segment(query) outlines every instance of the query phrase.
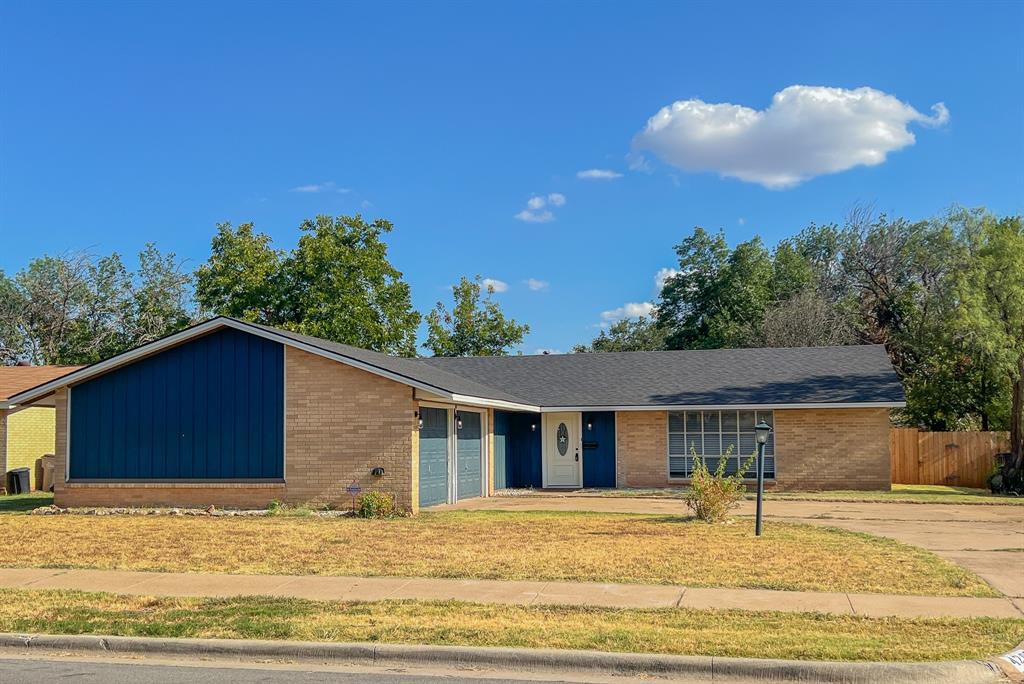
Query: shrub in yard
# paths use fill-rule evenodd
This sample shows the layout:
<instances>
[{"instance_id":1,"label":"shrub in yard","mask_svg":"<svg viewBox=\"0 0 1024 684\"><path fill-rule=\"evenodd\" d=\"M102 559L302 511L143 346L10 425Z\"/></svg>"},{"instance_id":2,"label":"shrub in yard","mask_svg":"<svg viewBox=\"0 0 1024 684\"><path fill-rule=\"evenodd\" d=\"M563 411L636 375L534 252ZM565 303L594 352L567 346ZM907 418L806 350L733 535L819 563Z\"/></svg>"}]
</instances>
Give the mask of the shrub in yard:
<instances>
[{"instance_id":1,"label":"shrub in yard","mask_svg":"<svg viewBox=\"0 0 1024 684\"><path fill-rule=\"evenodd\" d=\"M687 505L698 519L710 523L722 522L728 517L729 511L736 507L745 495L746 487L742 474L748 471L755 460L754 455L743 463L738 473L734 475L726 475L725 471L728 458L731 453L731 447L720 460L714 472L709 471L703 459L697 456L695 449L691 448L694 465L690 487L684 498Z\"/></svg>"},{"instance_id":2,"label":"shrub in yard","mask_svg":"<svg viewBox=\"0 0 1024 684\"><path fill-rule=\"evenodd\" d=\"M364 518L385 518L394 517L397 513L394 497L390 493L378 491L369 491L359 496L356 502L355 508L356 516Z\"/></svg>"},{"instance_id":3,"label":"shrub in yard","mask_svg":"<svg viewBox=\"0 0 1024 684\"><path fill-rule=\"evenodd\" d=\"M276 499L269 502L266 508L268 516L275 516L280 514L283 506L281 501Z\"/></svg>"}]
</instances>

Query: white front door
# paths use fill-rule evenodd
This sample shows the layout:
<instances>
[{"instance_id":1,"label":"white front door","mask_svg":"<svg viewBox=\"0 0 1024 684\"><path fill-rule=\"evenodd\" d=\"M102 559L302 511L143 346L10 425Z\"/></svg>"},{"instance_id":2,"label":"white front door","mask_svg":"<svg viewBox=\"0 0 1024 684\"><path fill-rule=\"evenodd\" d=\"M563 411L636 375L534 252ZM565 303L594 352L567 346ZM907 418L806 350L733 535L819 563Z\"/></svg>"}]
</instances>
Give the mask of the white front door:
<instances>
[{"instance_id":1,"label":"white front door","mask_svg":"<svg viewBox=\"0 0 1024 684\"><path fill-rule=\"evenodd\" d=\"M542 449L544 464L544 487L580 487L582 483L581 414L578 412L542 413L543 431Z\"/></svg>"}]
</instances>

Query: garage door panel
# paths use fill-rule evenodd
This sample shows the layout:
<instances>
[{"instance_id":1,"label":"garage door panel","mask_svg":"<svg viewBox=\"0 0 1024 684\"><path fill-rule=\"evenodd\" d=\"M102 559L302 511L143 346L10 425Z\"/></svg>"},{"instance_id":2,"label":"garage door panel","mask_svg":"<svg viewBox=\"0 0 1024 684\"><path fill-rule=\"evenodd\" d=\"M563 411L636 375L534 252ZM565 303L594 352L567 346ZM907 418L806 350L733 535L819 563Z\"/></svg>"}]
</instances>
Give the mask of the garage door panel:
<instances>
[{"instance_id":1,"label":"garage door panel","mask_svg":"<svg viewBox=\"0 0 1024 684\"><path fill-rule=\"evenodd\" d=\"M448 414L445 409L421 407L420 414L423 424L419 436L419 498L421 506L429 506L447 502L448 492Z\"/></svg>"},{"instance_id":2,"label":"garage door panel","mask_svg":"<svg viewBox=\"0 0 1024 684\"><path fill-rule=\"evenodd\" d=\"M482 422L480 413L462 411L460 415L462 422L462 427L458 430L457 449L458 489L458 499L462 499L480 496L482 480L481 473Z\"/></svg>"}]
</instances>

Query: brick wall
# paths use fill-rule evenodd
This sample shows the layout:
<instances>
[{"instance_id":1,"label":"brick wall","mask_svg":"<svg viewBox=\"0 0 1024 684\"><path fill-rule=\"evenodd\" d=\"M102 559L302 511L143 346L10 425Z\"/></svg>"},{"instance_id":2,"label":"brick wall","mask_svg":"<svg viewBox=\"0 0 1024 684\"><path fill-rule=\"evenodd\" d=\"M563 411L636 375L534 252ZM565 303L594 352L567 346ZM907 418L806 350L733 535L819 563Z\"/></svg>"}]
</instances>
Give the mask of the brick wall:
<instances>
[{"instance_id":1,"label":"brick wall","mask_svg":"<svg viewBox=\"0 0 1024 684\"><path fill-rule=\"evenodd\" d=\"M618 487L650 487L665 486L668 482L667 412L659 411L616 411L616 483Z\"/></svg>"},{"instance_id":2,"label":"brick wall","mask_svg":"<svg viewBox=\"0 0 1024 684\"><path fill-rule=\"evenodd\" d=\"M808 409L775 411L776 486L780 489L800 489L804 490L831 489L888 490L890 486L889 411L883 408L861 408L857 409Z\"/></svg>"},{"instance_id":3,"label":"brick wall","mask_svg":"<svg viewBox=\"0 0 1024 684\"><path fill-rule=\"evenodd\" d=\"M856 489L873 490L890 489L889 418L888 409L799 409L774 411L775 421L776 481L769 485L778 490ZM616 412L616 481L618 487L659 487L683 484L677 480L669 481L667 470L667 412L655 411Z\"/></svg>"},{"instance_id":4,"label":"brick wall","mask_svg":"<svg viewBox=\"0 0 1024 684\"><path fill-rule=\"evenodd\" d=\"M365 490L376 489L391 492L400 506L407 509L414 508L413 487L416 482L413 470L414 458L413 437L417 405L410 387L301 350L286 347L287 394L286 399L286 475L288 500L347 503L352 499L344 490L354 480ZM385 469L384 478L375 478L369 472L378 465Z\"/></svg>"},{"instance_id":5,"label":"brick wall","mask_svg":"<svg viewBox=\"0 0 1024 684\"><path fill-rule=\"evenodd\" d=\"M57 481L54 501L61 506L120 506L129 505L218 506L238 508L260 508L275 499L291 503L305 503L349 505L352 498L344 489L355 480L364 490L382 490L394 494L399 507L417 510L416 441L413 390L404 385L292 347L286 347L285 483L177 483L115 484L64 483L66 444L66 389L57 392ZM378 465L386 470L382 478L373 477L369 472Z\"/></svg>"}]
</instances>

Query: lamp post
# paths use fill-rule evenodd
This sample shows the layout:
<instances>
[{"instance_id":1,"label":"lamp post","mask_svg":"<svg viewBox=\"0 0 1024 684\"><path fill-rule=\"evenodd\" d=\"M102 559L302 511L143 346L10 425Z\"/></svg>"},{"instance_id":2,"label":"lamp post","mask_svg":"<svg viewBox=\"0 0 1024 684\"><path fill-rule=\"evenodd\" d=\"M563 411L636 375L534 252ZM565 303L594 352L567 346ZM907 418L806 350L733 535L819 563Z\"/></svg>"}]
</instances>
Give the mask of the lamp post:
<instances>
[{"instance_id":1,"label":"lamp post","mask_svg":"<svg viewBox=\"0 0 1024 684\"><path fill-rule=\"evenodd\" d=\"M755 427L755 432L758 452L757 463L757 489L755 535L760 537L762 533L762 512L764 481L764 452L766 443L769 435L772 431L772 427L762 420Z\"/></svg>"}]
</instances>

